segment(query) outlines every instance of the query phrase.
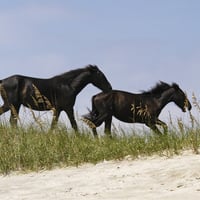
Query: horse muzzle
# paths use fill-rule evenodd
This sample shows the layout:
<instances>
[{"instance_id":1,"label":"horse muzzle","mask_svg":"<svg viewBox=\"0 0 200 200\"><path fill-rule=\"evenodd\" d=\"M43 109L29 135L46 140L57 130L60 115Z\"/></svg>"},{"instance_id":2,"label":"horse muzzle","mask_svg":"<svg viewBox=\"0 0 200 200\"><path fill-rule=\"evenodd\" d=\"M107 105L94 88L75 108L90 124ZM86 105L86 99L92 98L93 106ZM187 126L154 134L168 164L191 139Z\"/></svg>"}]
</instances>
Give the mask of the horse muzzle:
<instances>
[{"instance_id":1,"label":"horse muzzle","mask_svg":"<svg viewBox=\"0 0 200 200\"><path fill-rule=\"evenodd\" d=\"M191 104L188 105L188 110L190 111L192 108Z\"/></svg>"}]
</instances>

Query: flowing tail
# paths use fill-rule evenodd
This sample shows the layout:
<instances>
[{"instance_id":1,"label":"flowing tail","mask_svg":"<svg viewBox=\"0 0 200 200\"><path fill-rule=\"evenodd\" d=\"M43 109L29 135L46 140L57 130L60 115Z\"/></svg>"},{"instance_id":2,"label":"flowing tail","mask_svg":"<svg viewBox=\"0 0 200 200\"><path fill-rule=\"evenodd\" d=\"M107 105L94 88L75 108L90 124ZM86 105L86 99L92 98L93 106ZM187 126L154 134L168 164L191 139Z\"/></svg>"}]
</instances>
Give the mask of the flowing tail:
<instances>
[{"instance_id":1,"label":"flowing tail","mask_svg":"<svg viewBox=\"0 0 200 200\"><path fill-rule=\"evenodd\" d=\"M82 121L86 123L89 127L93 129L96 128L95 120L98 115L98 113L94 103L94 99L96 96L96 95L92 97L92 109L91 111L88 107L88 113L84 115L82 115Z\"/></svg>"}]
</instances>

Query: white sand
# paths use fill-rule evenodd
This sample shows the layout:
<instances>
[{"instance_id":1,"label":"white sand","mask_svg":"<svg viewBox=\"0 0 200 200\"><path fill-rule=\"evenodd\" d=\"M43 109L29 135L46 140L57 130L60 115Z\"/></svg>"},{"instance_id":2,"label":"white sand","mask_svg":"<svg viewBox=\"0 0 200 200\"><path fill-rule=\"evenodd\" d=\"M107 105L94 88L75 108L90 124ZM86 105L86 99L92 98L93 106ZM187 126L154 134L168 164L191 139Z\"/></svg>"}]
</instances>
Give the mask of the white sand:
<instances>
[{"instance_id":1,"label":"white sand","mask_svg":"<svg viewBox=\"0 0 200 200\"><path fill-rule=\"evenodd\" d=\"M137 160L132 160L126 159L122 161L105 162L95 165L85 165L77 168L73 167L61 169L57 169L50 171L46 171L38 173L34 173L4 176L6 177L0 176L0 199L5 200L54 200L59 199L72 200L70 199L79 200L113 199L126 200L130 199L139 200L157 200L155 199L164 200L182 200L186 199L191 200L196 199L194 200L200 199L200 155L196 155L185 151L184 154L180 156L174 156L173 158L161 157L142 158Z\"/></svg>"}]
</instances>

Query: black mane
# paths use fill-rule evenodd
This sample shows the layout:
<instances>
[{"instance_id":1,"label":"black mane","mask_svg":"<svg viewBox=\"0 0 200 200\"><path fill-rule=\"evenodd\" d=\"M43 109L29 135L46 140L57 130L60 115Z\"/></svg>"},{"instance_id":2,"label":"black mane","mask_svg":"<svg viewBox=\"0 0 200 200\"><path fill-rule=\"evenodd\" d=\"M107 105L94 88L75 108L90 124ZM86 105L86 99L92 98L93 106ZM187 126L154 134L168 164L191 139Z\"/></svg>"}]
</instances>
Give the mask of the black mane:
<instances>
[{"instance_id":1,"label":"black mane","mask_svg":"<svg viewBox=\"0 0 200 200\"><path fill-rule=\"evenodd\" d=\"M73 79L78 76L87 69L85 68L78 68L80 69L71 70L67 72L63 73L59 75L54 76L53 78L59 79L60 81L64 81L68 83L72 82Z\"/></svg>"},{"instance_id":2,"label":"black mane","mask_svg":"<svg viewBox=\"0 0 200 200\"><path fill-rule=\"evenodd\" d=\"M81 80L81 74L82 74L89 71L95 70L95 71L99 70L97 66L95 65L90 65L90 64L84 67L85 68L80 68L73 70L71 70L67 72L63 73L59 75L57 75L51 78L54 78L60 80L58 81L64 82L68 84L72 82L75 78L79 76ZM76 81L78 81L77 79Z\"/></svg>"},{"instance_id":3,"label":"black mane","mask_svg":"<svg viewBox=\"0 0 200 200\"><path fill-rule=\"evenodd\" d=\"M147 91L143 91L143 93L141 94L148 95L159 95L168 89L172 87L172 86L164 82L161 81L154 86L154 87Z\"/></svg>"},{"instance_id":4,"label":"black mane","mask_svg":"<svg viewBox=\"0 0 200 200\"><path fill-rule=\"evenodd\" d=\"M75 77L81 73L81 72L85 70L82 68L78 68L80 69L71 70L67 72L65 72L59 75L56 75L62 77L63 76L67 78L70 78Z\"/></svg>"}]
</instances>

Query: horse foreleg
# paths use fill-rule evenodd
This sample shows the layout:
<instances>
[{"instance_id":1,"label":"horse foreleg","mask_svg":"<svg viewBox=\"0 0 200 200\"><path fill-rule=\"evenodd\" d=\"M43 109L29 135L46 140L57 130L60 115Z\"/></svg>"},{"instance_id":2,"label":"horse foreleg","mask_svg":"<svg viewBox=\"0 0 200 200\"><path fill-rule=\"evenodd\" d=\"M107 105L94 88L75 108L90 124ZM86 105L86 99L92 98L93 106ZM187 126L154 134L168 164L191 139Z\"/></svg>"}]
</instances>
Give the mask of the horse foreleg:
<instances>
[{"instance_id":1,"label":"horse foreleg","mask_svg":"<svg viewBox=\"0 0 200 200\"><path fill-rule=\"evenodd\" d=\"M153 132L157 133L158 134L162 135L162 134L158 128L157 128L156 124L152 123L150 124L146 124L147 126L153 130Z\"/></svg>"},{"instance_id":2,"label":"horse foreleg","mask_svg":"<svg viewBox=\"0 0 200 200\"><path fill-rule=\"evenodd\" d=\"M164 133L165 134L167 134L168 130L168 127L166 123L158 119L156 120L156 124L157 124L163 127Z\"/></svg>"},{"instance_id":3,"label":"horse foreleg","mask_svg":"<svg viewBox=\"0 0 200 200\"><path fill-rule=\"evenodd\" d=\"M78 129L76 121L74 116L74 112L73 109L69 109L71 110L66 110L66 112L70 121L72 127L77 133L78 131Z\"/></svg>"},{"instance_id":4,"label":"horse foreleg","mask_svg":"<svg viewBox=\"0 0 200 200\"><path fill-rule=\"evenodd\" d=\"M112 121L112 117L113 116L109 117L105 120L105 131L104 131L106 135L110 136L108 137L112 137L111 134L111 125Z\"/></svg>"}]
</instances>

